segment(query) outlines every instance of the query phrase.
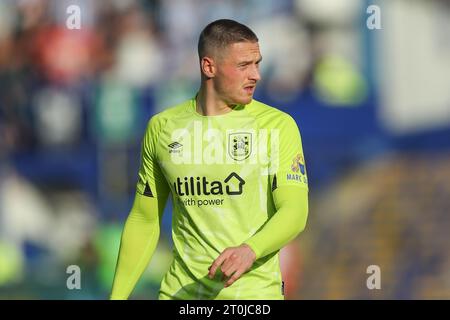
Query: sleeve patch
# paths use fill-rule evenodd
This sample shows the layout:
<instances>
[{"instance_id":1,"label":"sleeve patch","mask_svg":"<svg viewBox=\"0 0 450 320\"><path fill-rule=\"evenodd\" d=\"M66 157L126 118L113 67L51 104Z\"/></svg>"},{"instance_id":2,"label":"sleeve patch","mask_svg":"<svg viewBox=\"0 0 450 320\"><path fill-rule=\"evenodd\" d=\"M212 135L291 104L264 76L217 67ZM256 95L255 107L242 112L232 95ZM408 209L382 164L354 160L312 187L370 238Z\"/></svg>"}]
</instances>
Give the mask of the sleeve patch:
<instances>
[{"instance_id":1,"label":"sleeve patch","mask_svg":"<svg viewBox=\"0 0 450 320\"><path fill-rule=\"evenodd\" d=\"M272 185L272 189L270 190L274 191L277 187L277 180L276 173L273 178Z\"/></svg>"},{"instance_id":2,"label":"sleeve patch","mask_svg":"<svg viewBox=\"0 0 450 320\"><path fill-rule=\"evenodd\" d=\"M154 196L148 183L149 182L146 182L145 187L143 194L144 196L153 197L154 197Z\"/></svg>"}]
</instances>

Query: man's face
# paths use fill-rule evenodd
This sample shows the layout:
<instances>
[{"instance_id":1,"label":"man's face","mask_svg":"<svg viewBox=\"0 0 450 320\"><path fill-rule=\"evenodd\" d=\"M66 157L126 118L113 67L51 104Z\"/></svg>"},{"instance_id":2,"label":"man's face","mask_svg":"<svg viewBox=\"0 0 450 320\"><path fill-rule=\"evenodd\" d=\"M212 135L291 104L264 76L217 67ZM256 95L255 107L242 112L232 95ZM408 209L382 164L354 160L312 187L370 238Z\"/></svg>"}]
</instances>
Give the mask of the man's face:
<instances>
[{"instance_id":1,"label":"man's face","mask_svg":"<svg viewBox=\"0 0 450 320\"><path fill-rule=\"evenodd\" d=\"M219 97L229 105L242 104L247 104L251 102L257 83L260 79L259 64L262 59L259 48L258 42L239 42L230 45L224 50L216 60L216 74L214 78L214 86Z\"/></svg>"}]
</instances>

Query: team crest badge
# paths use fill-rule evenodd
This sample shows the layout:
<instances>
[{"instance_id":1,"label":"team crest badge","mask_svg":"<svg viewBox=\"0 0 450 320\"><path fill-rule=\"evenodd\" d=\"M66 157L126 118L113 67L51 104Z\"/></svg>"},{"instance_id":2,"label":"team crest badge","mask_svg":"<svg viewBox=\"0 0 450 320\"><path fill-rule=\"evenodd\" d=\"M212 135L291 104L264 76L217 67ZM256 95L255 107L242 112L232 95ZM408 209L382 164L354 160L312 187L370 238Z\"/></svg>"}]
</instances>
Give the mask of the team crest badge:
<instances>
[{"instance_id":1,"label":"team crest badge","mask_svg":"<svg viewBox=\"0 0 450 320\"><path fill-rule=\"evenodd\" d=\"M239 161L245 160L249 157L251 153L251 149L252 137L251 133L231 133L228 137L228 152L232 159Z\"/></svg>"},{"instance_id":2,"label":"team crest badge","mask_svg":"<svg viewBox=\"0 0 450 320\"><path fill-rule=\"evenodd\" d=\"M301 154L297 154L294 158L292 163L291 168L293 172L299 172L299 171L304 175L306 171L305 170L305 162L303 157Z\"/></svg>"}]
</instances>

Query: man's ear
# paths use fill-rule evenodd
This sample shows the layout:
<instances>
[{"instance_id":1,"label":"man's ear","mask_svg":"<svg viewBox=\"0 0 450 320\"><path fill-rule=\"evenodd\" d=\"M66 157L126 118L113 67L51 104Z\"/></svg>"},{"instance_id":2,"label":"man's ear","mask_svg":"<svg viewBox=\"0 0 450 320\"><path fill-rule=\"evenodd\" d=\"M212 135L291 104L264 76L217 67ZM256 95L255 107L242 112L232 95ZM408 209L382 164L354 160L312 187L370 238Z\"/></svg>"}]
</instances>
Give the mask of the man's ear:
<instances>
[{"instance_id":1,"label":"man's ear","mask_svg":"<svg viewBox=\"0 0 450 320\"><path fill-rule=\"evenodd\" d=\"M200 63L201 65L201 70L204 75L208 78L212 78L215 76L216 72L216 68L214 60L211 58L206 56L202 58Z\"/></svg>"}]
</instances>

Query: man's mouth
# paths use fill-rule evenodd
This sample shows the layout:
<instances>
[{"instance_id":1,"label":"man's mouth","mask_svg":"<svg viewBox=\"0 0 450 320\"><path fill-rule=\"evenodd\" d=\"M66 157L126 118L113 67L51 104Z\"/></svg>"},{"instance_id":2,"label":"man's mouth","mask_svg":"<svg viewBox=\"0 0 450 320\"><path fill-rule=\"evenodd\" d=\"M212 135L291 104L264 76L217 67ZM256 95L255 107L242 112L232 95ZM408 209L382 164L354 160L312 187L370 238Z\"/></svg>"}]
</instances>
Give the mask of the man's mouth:
<instances>
[{"instance_id":1,"label":"man's mouth","mask_svg":"<svg viewBox=\"0 0 450 320\"><path fill-rule=\"evenodd\" d=\"M247 93L253 93L254 89L255 89L255 85L251 85L249 86L245 86L244 89Z\"/></svg>"}]
</instances>

